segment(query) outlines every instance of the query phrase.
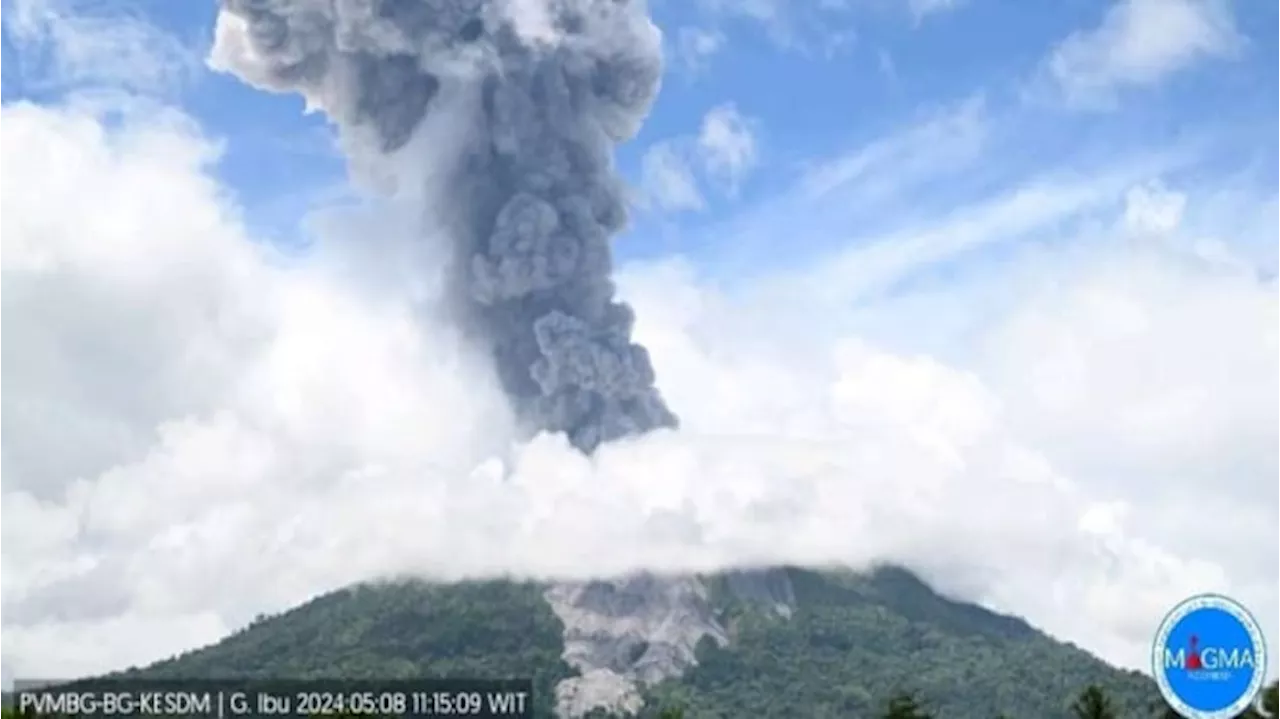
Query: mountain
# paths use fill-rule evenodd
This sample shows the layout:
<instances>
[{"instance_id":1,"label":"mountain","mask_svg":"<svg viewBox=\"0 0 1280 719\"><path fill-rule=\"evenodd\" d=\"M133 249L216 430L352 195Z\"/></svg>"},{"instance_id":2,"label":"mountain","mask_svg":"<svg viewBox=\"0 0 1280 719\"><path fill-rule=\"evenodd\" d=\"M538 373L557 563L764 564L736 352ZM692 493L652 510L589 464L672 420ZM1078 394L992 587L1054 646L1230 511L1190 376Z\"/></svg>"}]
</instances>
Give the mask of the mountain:
<instances>
[{"instance_id":1,"label":"mountain","mask_svg":"<svg viewBox=\"0 0 1280 719\"><path fill-rule=\"evenodd\" d=\"M557 703L579 714L600 698L599 687L637 682L633 696L614 708L638 708L640 717L655 717L663 707L680 706L688 718L803 718L875 716L891 697L908 691L940 718L1068 717L1070 704L1088 684L1104 688L1124 717L1149 717L1158 698L1153 682L1137 673L1118 670L1076 647L1051 638L1021 620L941 596L908 571L888 566L865 573L787 568L683 578L632 577L624 582L549 586L531 582L491 581L441 585L409 580L360 585L327 594L275 617L263 617L217 644L123 674L156 678L289 678L534 677L538 715L551 717ZM613 716L598 708L587 716Z\"/></svg>"}]
</instances>

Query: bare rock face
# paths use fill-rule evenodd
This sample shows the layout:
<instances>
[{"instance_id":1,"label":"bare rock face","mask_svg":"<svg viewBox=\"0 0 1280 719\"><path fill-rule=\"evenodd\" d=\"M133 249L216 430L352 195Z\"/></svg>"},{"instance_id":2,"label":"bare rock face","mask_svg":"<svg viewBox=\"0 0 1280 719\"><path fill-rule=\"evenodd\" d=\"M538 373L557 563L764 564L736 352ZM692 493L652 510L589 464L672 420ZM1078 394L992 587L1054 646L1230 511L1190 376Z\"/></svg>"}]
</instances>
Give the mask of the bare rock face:
<instances>
[{"instance_id":1,"label":"bare rock face","mask_svg":"<svg viewBox=\"0 0 1280 719\"><path fill-rule=\"evenodd\" d=\"M556 685L556 711L560 717L582 717L594 708L601 708L611 713L634 714L644 706L636 682L607 669L583 670L582 676L565 680Z\"/></svg>"},{"instance_id":2,"label":"bare rock face","mask_svg":"<svg viewBox=\"0 0 1280 719\"><path fill-rule=\"evenodd\" d=\"M650 574L640 574L623 579L554 585L545 592L546 599L565 627L564 660L582 674L557 686L557 713L562 717L579 717L598 707L613 712L635 713L644 705L639 693L640 686L679 676L696 662L695 647L706 636L722 646L728 643L727 629L719 623L705 583L695 576L663 577ZM739 571L729 575L728 590L735 598L789 616L796 600L785 570Z\"/></svg>"}]
</instances>

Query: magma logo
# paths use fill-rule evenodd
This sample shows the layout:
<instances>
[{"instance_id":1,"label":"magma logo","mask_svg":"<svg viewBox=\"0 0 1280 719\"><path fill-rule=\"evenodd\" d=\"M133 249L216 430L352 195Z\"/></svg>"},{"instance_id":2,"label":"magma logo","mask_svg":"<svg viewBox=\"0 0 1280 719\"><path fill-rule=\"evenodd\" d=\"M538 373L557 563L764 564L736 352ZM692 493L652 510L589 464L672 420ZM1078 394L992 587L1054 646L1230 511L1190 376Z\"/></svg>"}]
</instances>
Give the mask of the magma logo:
<instances>
[{"instance_id":1,"label":"magma logo","mask_svg":"<svg viewBox=\"0 0 1280 719\"><path fill-rule=\"evenodd\" d=\"M1187 719L1231 719L1250 705L1260 690L1266 670L1266 650L1259 627L1249 612L1233 600L1217 595L1202 595L1186 600L1173 609L1161 624L1153 646L1153 670L1162 695L1172 708Z\"/></svg>"}]
</instances>

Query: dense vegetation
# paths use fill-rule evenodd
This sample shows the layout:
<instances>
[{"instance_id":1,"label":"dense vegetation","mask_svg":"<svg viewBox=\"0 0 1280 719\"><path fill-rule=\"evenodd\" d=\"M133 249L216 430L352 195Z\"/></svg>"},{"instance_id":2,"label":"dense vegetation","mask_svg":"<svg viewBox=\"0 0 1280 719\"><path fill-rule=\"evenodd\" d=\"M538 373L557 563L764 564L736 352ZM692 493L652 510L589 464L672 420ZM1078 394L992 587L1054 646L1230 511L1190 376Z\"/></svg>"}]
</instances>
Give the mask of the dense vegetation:
<instances>
[{"instance_id":1,"label":"dense vegetation","mask_svg":"<svg viewBox=\"0 0 1280 719\"><path fill-rule=\"evenodd\" d=\"M1109 695L1095 684L1086 687L1072 703L1070 709L1070 719L1119 719L1122 715ZM942 714L935 715L925 708L911 694L902 694L892 698L882 712L872 715L877 719L933 719L947 716ZM1253 706L1234 719L1274 719L1280 716L1280 685L1274 682L1263 690ZM1179 715L1167 706L1159 705L1151 707L1152 715L1158 719L1182 719ZM685 719L683 711L677 708L672 710L660 719ZM1010 715L1000 714L995 719L1011 719Z\"/></svg>"},{"instance_id":2,"label":"dense vegetation","mask_svg":"<svg viewBox=\"0 0 1280 719\"><path fill-rule=\"evenodd\" d=\"M724 649L706 641L699 651L699 664L681 679L654 687L655 704L681 706L698 719L753 717L830 717L875 716L892 698L907 695L940 717L1034 717L1048 719L1069 717L1071 702L1084 685L1097 684L1108 692L1122 716L1150 716L1148 709L1157 698L1153 683L1140 674L1118 671L1079 649L1053 640L1021 621L941 597L907 571L886 569L868 575L791 570L799 609L792 618L783 619L729 603L725 612L734 640Z\"/></svg>"},{"instance_id":3,"label":"dense vegetation","mask_svg":"<svg viewBox=\"0 0 1280 719\"><path fill-rule=\"evenodd\" d=\"M733 600L719 578L710 578L713 599L733 641L723 649L708 639L698 648L699 664L680 678L647 689L642 719L815 719L845 717L900 719L1127 719L1176 717L1161 704L1153 683L1138 673L1116 670L1076 647L1056 641L1019 620L941 597L907 571L890 568L864 574L788 569L796 595L797 610L787 619ZM541 585L503 581L475 582L443 586L404 581L360 586L325 595L279 616L262 618L219 643L120 676L158 678L389 678L432 677L535 678L536 716L551 716L554 683L575 673L560 659L562 626L543 599ZM1270 688L1264 713L1244 716L1276 716L1274 687Z\"/></svg>"},{"instance_id":4,"label":"dense vegetation","mask_svg":"<svg viewBox=\"0 0 1280 719\"><path fill-rule=\"evenodd\" d=\"M291 678L398 679L428 676L439 678L534 678L536 712L550 716L556 682L575 673L560 658L562 625L542 597L543 588L535 584L497 581L438 585L401 581L356 586L326 595L274 618L263 617L214 646L189 652L145 669L125 671L122 676L157 678Z\"/></svg>"}]
</instances>

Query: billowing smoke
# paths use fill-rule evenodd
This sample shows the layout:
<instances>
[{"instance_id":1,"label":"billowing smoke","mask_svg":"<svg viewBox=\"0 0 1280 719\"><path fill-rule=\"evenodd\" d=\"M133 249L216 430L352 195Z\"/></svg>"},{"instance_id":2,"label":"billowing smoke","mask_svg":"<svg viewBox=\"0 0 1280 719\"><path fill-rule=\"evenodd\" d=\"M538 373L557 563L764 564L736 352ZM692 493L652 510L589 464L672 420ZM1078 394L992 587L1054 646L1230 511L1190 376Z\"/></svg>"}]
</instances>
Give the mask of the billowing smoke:
<instances>
[{"instance_id":1,"label":"billowing smoke","mask_svg":"<svg viewBox=\"0 0 1280 719\"><path fill-rule=\"evenodd\" d=\"M493 354L499 377L519 416L535 430L565 431L574 445L586 452L611 439L676 424L654 387L654 376L647 350L632 342L633 310L615 299L609 239L626 223L625 197L612 165L612 147L633 135L657 91L661 73L660 35L641 1L613 0L224 0L213 60L257 87L301 94L339 123L353 152L389 153L404 149L449 84L475 91L474 116L440 204L449 210L452 301Z\"/></svg>"}]
</instances>

